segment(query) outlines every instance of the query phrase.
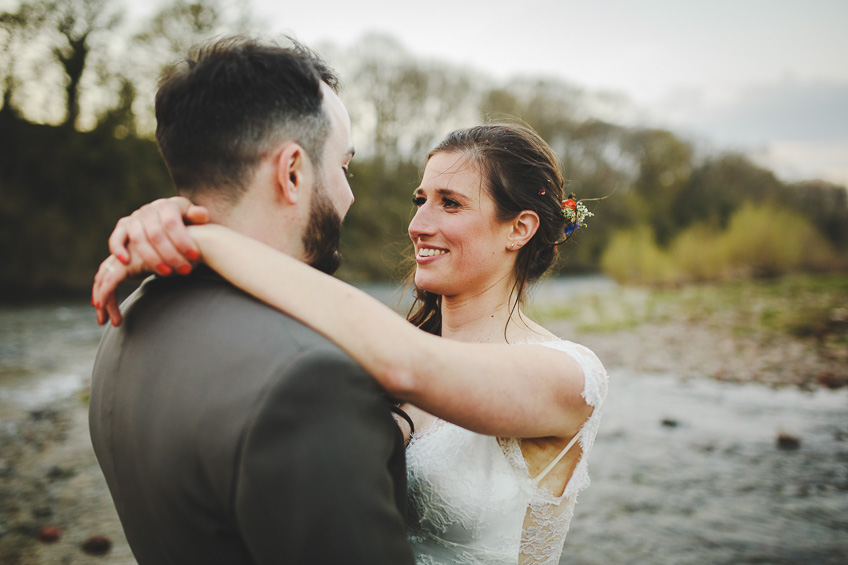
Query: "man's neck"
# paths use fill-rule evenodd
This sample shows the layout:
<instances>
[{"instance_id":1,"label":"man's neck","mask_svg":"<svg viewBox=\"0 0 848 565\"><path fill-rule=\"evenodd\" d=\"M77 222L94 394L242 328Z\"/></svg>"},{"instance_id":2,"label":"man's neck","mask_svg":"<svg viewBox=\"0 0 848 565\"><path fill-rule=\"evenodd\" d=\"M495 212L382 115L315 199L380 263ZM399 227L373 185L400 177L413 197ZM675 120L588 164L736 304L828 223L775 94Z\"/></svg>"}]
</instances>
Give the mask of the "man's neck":
<instances>
[{"instance_id":1,"label":"man's neck","mask_svg":"<svg viewBox=\"0 0 848 565\"><path fill-rule=\"evenodd\" d=\"M249 192L236 202L209 195L200 195L195 198L195 203L209 209L211 223L219 224L259 241L293 257L300 258L302 254L302 245L298 231L292 227L296 225L296 219L285 210L278 209Z\"/></svg>"}]
</instances>

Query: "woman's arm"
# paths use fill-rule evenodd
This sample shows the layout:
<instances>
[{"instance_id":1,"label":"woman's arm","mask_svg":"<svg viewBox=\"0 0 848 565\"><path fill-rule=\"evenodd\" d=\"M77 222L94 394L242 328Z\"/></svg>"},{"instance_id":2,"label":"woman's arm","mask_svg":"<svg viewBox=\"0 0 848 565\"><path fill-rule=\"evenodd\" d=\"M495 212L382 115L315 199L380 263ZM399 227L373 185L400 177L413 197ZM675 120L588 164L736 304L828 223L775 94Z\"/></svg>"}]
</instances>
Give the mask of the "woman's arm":
<instances>
[{"instance_id":1,"label":"woman's arm","mask_svg":"<svg viewBox=\"0 0 848 565\"><path fill-rule=\"evenodd\" d=\"M584 379L580 365L570 356L543 346L534 345L520 346L461 343L433 336L416 328L383 304L358 289L316 270L253 239L215 224L188 228L207 264L233 283L256 297L304 322L337 343L365 368L391 395L411 403L437 416L479 433L499 436L522 437L571 437L593 411L582 398Z\"/></svg>"}]
</instances>

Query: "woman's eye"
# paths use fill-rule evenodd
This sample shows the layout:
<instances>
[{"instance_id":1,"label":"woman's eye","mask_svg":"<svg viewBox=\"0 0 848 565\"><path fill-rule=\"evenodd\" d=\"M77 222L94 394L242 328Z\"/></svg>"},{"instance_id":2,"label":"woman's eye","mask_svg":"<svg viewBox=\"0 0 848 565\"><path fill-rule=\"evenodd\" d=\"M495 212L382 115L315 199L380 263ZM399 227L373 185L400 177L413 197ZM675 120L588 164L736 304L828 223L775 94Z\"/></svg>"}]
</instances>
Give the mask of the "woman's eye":
<instances>
[{"instance_id":1,"label":"woman's eye","mask_svg":"<svg viewBox=\"0 0 848 565\"><path fill-rule=\"evenodd\" d=\"M445 198L444 200L443 198L444 205L447 207L458 207L459 203L458 202L454 200L449 198Z\"/></svg>"},{"instance_id":2,"label":"woman's eye","mask_svg":"<svg viewBox=\"0 0 848 565\"><path fill-rule=\"evenodd\" d=\"M427 200L423 197L417 196L413 196L412 201L413 204L418 207L422 206L426 201Z\"/></svg>"}]
</instances>

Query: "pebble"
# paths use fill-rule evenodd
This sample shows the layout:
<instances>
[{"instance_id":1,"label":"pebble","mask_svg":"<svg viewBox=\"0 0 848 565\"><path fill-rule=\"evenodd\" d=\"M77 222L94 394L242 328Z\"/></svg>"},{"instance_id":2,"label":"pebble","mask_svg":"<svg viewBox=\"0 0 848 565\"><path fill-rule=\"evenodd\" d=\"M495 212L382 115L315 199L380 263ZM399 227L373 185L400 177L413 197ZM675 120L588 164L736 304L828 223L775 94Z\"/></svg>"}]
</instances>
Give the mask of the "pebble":
<instances>
[{"instance_id":1,"label":"pebble","mask_svg":"<svg viewBox=\"0 0 848 565\"><path fill-rule=\"evenodd\" d=\"M52 526L43 526L36 532L36 538L40 541L46 543L52 543L58 541L62 535L58 527Z\"/></svg>"},{"instance_id":2,"label":"pebble","mask_svg":"<svg viewBox=\"0 0 848 565\"><path fill-rule=\"evenodd\" d=\"M52 481L66 479L73 477L76 473L74 469L68 468L63 467L58 465L52 465L46 474L47 478Z\"/></svg>"},{"instance_id":3,"label":"pebble","mask_svg":"<svg viewBox=\"0 0 848 565\"><path fill-rule=\"evenodd\" d=\"M781 449L788 450L792 450L799 449L801 441L798 437L782 432L777 435L777 447Z\"/></svg>"},{"instance_id":4,"label":"pebble","mask_svg":"<svg viewBox=\"0 0 848 565\"><path fill-rule=\"evenodd\" d=\"M84 541L81 547L84 552L91 555L103 555L109 552L112 546L112 541L104 536L96 535L90 537Z\"/></svg>"},{"instance_id":5,"label":"pebble","mask_svg":"<svg viewBox=\"0 0 848 565\"><path fill-rule=\"evenodd\" d=\"M823 372L818 375L816 379L816 383L820 385L831 389L835 389L839 388L845 384L839 380L839 378L832 372Z\"/></svg>"}]
</instances>

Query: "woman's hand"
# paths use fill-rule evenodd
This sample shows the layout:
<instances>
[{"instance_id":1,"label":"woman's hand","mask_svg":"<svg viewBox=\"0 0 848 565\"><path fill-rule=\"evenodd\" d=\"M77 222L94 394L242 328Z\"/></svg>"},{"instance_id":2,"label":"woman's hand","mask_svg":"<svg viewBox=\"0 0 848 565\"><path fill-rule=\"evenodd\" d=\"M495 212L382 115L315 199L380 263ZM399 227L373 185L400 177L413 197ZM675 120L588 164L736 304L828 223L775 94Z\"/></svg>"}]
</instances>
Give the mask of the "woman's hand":
<instances>
[{"instance_id":1,"label":"woman's hand","mask_svg":"<svg viewBox=\"0 0 848 565\"><path fill-rule=\"evenodd\" d=\"M184 275L191 271L191 263L200 258L199 250L188 233L186 224L204 224L209 222L210 216L207 208L193 204L187 199L180 196L166 199L160 199L145 205L128 216L120 219L108 242L110 251L122 264L129 265L133 255L137 254L149 268L161 275L168 275L175 271Z\"/></svg>"},{"instance_id":2,"label":"woman's hand","mask_svg":"<svg viewBox=\"0 0 848 565\"><path fill-rule=\"evenodd\" d=\"M144 206L130 215L119 220L108 242L112 255L102 262L95 277L92 293L92 305L96 310L98 324L102 325L111 320L115 327L122 321L117 300L117 286L126 279L155 272L165 276L175 272L185 275L191 271L193 263L200 258L199 249L189 234L186 224L206 224L210 219L208 210L204 207L194 205L184 197L173 197L166 199L159 199Z\"/></svg>"}]
</instances>

